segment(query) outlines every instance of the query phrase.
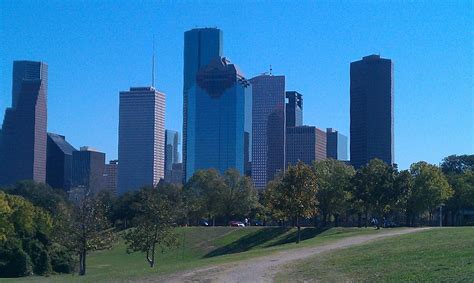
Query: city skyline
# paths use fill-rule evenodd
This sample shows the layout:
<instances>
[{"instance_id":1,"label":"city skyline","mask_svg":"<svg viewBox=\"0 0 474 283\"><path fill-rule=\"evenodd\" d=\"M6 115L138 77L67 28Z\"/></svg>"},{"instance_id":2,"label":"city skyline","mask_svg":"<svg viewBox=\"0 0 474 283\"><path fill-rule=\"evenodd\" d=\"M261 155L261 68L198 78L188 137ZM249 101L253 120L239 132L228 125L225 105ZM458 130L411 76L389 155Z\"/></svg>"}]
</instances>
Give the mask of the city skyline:
<instances>
[{"instance_id":1,"label":"city skyline","mask_svg":"<svg viewBox=\"0 0 474 283\"><path fill-rule=\"evenodd\" d=\"M298 90L305 95L305 124L314 125L320 128L332 127L349 136L349 63L362 57L378 52L395 62L395 161L403 170L412 162L421 159L438 164L443 156L472 152L472 97L469 104L472 61L468 58L470 54L467 32L461 29L469 24L465 10L459 3L457 7L445 7L444 14L436 14L433 9L425 9L418 21L426 20L432 27L414 31L404 36L394 31L406 31L409 24L400 23L425 6L412 4L399 17L397 29L387 24L396 14L392 11L386 11L387 21L377 16L369 17L368 23L356 28L357 37L349 39L354 50L350 52L343 48L335 48L341 56L326 51L337 42L344 39L344 32L340 30L331 37L325 37L325 30L334 25L332 21L306 32L302 31L287 47L281 42L289 37L285 33L292 26L286 22L282 26L281 38L273 33L261 34L258 40L252 34L246 34L250 39L243 39L240 32L246 28L229 25L231 21L218 17L192 23L190 15L183 23L167 23L155 28L168 43L157 40L157 81L161 90L168 94L166 128L181 132L182 74L182 33L194 26L217 26L224 31L226 38L226 54L243 69L248 77L267 71L271 63L275 73L287 76L287 90ZM70 63L74 56L66 41L62 47L51 45L52 37L47 35L43 41L37 41L31 21L26 21L16 28L23 30L22 34L31 35L33 40L25 41L11 33L12 24L7 16L12 13L19 14L22 5L10 8L8 3L2 2L2 25L8 28L1 31L5 44L0 51L5 51L0 63L1 80L0 87L0 117L3 121L4 109L10 105L12 60L40 60L48 63L51 71L48 95L48 131L63 134L74 145L90 144L107 153L108 159L117 159L118 98L116 89L121 90L133 85L146 85L150 79L152 30L140 25L134 32L147 44L131 45L131 50L141 50L142 55L120 60L125 67L117 72L104 65L110 60L117 61L127 53L102 54L102 49L94 44L85 50L90 58L77 66ZM378 39L371 39L361 34L377 19L383 27L375 30L388 32L377 34ZM431 31L437 29L436 38L443 34L445 39L435 47L429 49L429 38L435 38ZM98 23L99 31L108 26L119 13ZM319 16L327 5L306 5L315 9ZM353 15L354 19L343 13L341 22L346 23L357 19L358 15ZM404 41L425 47L423 55ZM371 7L370 12L382 11L386 6L395 7L387 4ZM60 9L49 3L47 16ZM261 27L255 26L257 32L270 26L266 19ZM123 34L118 33L116 38L109 38L108 42L123 40ZM256 43L254 48L242 48L250 40ZM300 15L308 15L296 7L289 9ZM71 69L74 77L64 72L63 65ZM105 80L100 80L97 72L109 75ZM167 44L173 45L177 53L170 53ZM347 5L352 12L362 10L352 5ZM74 14L76 5L65 12L69 15ZM255 61L254 56L265 54L261 61ZM440 68L431 68L431 64L435 59ZM281 8L275 8L268 12L273 16ZM77 22L73 22L81 32L84 26ZM112 51L120 51L123 44L115 46ZM313 41L318 38L321 49L317 48ZM212 7L209 12L198 11L197 14L212 14ZM44 14L37 20L41 22L47 18ZM169 30L164 28L171 24L177 25ZM307 21L307 17L302 17L301 26ZM423 81L415 80L416 76L422 76ZM51 50L41 47L48 43ZM316 35L312 40L304 35ZM65 28L72 26L60 21ZM397 41L399 45L393 46L389 43ZM307 69L307 64L313 65L314 69ZM171 61L175 61L177 72L172 65ZM295 48L300 43L308 46ZM260 12L264 5L256 6ZM291 68L294 63L302 66ZM439 27L437 21L446 24ZM443 73L437 69L449 69ZM78 47L83 42L78 38ZM88 95L92 101L84 100ZM304 64L303 57L309 62ZM79 58L85 58L79 52Z\"/></svg>"}]
</instances>

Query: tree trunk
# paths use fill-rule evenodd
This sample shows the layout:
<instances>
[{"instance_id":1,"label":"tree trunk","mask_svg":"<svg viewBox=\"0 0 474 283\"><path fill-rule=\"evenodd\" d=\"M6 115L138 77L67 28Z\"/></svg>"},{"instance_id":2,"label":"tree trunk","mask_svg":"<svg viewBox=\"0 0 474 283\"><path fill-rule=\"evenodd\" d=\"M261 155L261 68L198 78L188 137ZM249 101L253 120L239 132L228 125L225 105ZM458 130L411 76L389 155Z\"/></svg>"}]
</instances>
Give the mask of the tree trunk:
<instances>
[{"instance_id":1,"label":"tree trunk","mask_svg":"<svg viewBox=\"0 0 474 283\"><path fill-rule=\"evenodd\" d=\"M359 228L362 227L362 214L360 213L358 213L358 226Z\"/></svg>"},{"instance_id":2,"label":"tree trunk","mask_svg":"<svg viewBox=\"0 0 474 283\"><path fill-rule=\"evenodd\" d=\"M79 263L80 267L79 274L80 276L84 276L86 273L86 251L84 250L83 249L80 253L80 259Z\"/></svg>"},{"instance_id":3,"label":"tree trunk","mask_svg":"<svg viewBox=\"0 0 474 283\"><path fill-rule=\"evenodd\" d=\"M297 238L296 243L297 245L300 241L301 233L300 229L299 216L296 217L297 233Z\"/></svg>"},{"instance_id":4,"label":"tree trunk","mask_svg":"<svg viewBox=\"0 0 474 283\"><path fill-rule=\"evenodd\" d=\"M335 227L338 227L339 225L339 216L340 215L336 214L334 216L335 223Z\"/></svg>"}]
</instances>

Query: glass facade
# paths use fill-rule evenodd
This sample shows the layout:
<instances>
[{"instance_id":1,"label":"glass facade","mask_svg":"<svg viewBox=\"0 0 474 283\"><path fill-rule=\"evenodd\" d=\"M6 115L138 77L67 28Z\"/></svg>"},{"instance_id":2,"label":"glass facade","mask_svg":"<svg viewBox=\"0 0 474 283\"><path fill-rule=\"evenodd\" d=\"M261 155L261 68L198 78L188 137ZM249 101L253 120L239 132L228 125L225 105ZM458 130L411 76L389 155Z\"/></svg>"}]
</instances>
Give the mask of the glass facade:
<instances>
[{"instance_id":1,"label":"glass facade","mask_svg":"<svg viewBox=\"0 0 474 283\"><path fill-rule=\"evenodd\" d=\"M196 76L199 70L210 63L213 58L219 58L222 56L223 42L223 35L221 30L214 28L199 28L187 31L184 35L184 57L183 102L183 145L182 149L183 155L183 174L185 179L187 179L186 168L185 164L187 163L187 150L188 146L187 142L188 128L188 102L189 96L195 95L196 83Z\"/></svg>"},{"instance_id":2,"label":"glass facade","mask_svg":"<svg viewBox=\"0 0 474 283\"><path fill-rule=\"evenodd\" d=\"M347 159L347 150L348 140L347 136L343 135L337 131L331 128L327 128L326 135L327 133L327 158L331 158L337 160L346 161Z\"/></svg>"},{"instance_id":3,"label":"glass facade","mask_svg":"<svg viewBox=\"0 0 474 283\"><path fill-rule=\"evenodd\" d=\"M186 160L186 181L198 170L212 168L216 169L222 173L228 169L235 168L242 174L250 174L252 139L252 89L250 84L243 76L235 65L230 63L226 58L219 57L212 60L210 64L202 68L196 75L196 83L188 91L187 111Z\"/></svg>"}]
</instances>

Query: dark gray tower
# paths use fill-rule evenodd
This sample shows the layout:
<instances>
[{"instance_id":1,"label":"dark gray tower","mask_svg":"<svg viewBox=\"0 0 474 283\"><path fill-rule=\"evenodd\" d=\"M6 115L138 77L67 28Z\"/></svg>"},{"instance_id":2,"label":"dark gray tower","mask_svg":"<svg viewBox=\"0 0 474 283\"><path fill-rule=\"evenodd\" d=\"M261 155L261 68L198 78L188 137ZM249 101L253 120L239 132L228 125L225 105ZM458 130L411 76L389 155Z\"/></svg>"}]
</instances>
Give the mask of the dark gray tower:
<instances>
[{"instance_id":1,"label":"dark gray tower","mask_svg":"<svg viewBox=\"0 0 474 283\"><path fill-rule=\"evenodd\" d=\"M72 174L73 152L77 150L70 144L66 140L64 136L52 133L47 133L47 153L46 176L46 183L55 188L60 188L66 190L66 191L70 189L72 185Z\"/></svg>"},{"instance_id":2,"label":"dark gray tower","mask_svg":"<svg viewBox=\"0 0 474 283\"><path fill-rule=\"evenodd\" d=\"M250 81L252 85L252 97L253 101L252 108L252 132L253 130L251 175L256 188L263 189L269 181L273 180L276 174L285 170L285 136L286 131L285 126L285 77L269 75L264 74L253 78Z\"/></svg>"},{"instance_id":3,"label":"dark gray tower","mask_svg":"<svg viewBox=\"0 0 474 283\"><path fill-rule=\"evenodd\" d=\"M200 28L187 31L184 35L184 67L183 98L183 144L182 148L183 156L183 177L185 181L188 176L186 172L188 141L188 118L189 107L193 107L195 105L189 105L189 95L193 96L195 92L192 90L197 88L196 76L199 70L210 63L212 59L219 58L222 56L223 44L223 35L221 30L214 28Z\"/></svg>"},{"instance_id":4,"label":"dark gray tower","mask_svg":"<svg viewBox=\"0 0 474 283\"><path fill-rule=\"evenodd\" d=\"M0 133L0 165L0 184L4 185L14 183L20 180L33 180L39 182L45 182L46 178L47 122L47 97L48 75L48 67L45 63L28 61L14 61L13 68L12 93L12 107L7 109L5 114L1 132Z\"/></svg>"},{"instance_id":5,"label":"dark gray tower","mask_svg":"<svg viewBox=\"0 0 474 283\"><path fill-rule=\"evenodd\" d=\"M364 56L360 61L352 62L350 67L350 160L352 165L357 168L365 165L372 159L377 158L382 160L391 166L394 162L394 101L393 64L390 59L384 59L377 55Z\"/></svg>"},{"instance_id":6,"label":"dark gray tower","mask_svg":"<svg viewBox=\"0 0 474 283\"><path fill-rule=\"evenodd\" d=\"M286 94L287 101L286 104L286 127L295 127L302 126L303 124L303 101L302 94L299 93L295 91L287 91Z\"/></svg>"}]
</instances>

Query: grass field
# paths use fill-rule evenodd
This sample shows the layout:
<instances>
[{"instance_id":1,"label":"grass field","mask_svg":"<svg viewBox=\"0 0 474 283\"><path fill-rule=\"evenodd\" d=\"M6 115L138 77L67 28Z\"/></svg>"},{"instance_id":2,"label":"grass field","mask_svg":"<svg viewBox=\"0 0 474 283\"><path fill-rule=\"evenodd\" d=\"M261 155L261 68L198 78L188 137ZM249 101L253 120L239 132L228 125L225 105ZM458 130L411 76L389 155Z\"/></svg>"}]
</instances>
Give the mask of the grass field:
<instances>
[{"instance_id":1,"label":"grass field","mask_svg":"<svg viewBox=\"0 0 474 283\"><path fill-rule=\"evenodd\" d=\"M56 275L48 277L30 277L15 279L11 279L7 281L27 281L62 282L66 281L97 282L124 280L143 278L154 278L168 273L241 260L264 255L281 250L295 248L302 248L306 246L315 246L347 237L381 232L370 228L334 228L327 230L320 230L313 228L302 228L302 242L296 246L294 242L296 235L296 229L284 228L268 228L250 227L242 228L220 227L190 227L177 229L177 235L181 243L180 247L158 254L155 267L153 269L149 267L143 254L139 253L127 254L123 241L119 242L113 249L94 253L89 256L87 262L87 276L80 277L76 275ZM2 283L6 279L0 279Z\"/></svg>"},{"instance_id":2,"label":"grass field","mask_svg":"<svg viewBox=\"0 0 474 283\"><path fill-rule=\"evenodd\" d=\"M430 282L474 282L474 228L469 227L449 228L435 229L386 239L337 251L313 258L294 262L276 276L277 281L284 282L290 281L321 282Z\"/></svg>"}]
</instances>

